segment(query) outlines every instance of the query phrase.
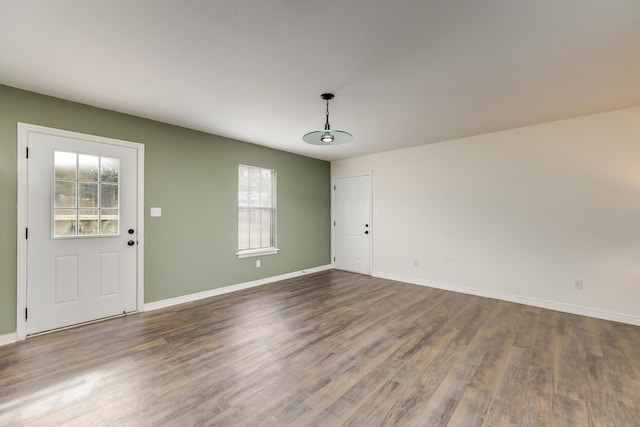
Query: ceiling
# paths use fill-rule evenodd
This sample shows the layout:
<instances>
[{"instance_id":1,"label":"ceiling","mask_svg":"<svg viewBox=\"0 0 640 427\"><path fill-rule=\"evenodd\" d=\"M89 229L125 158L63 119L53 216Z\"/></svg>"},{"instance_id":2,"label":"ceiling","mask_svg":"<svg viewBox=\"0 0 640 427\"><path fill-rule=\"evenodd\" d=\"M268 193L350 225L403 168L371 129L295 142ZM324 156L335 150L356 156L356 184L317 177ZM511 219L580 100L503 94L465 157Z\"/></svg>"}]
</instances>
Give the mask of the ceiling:
<instances>
[{"instance_id":1,"label":"ceiling","mask_svg":"<svg viewBox=\"0 0 640 427\"><path fill-rule=\"evenodd\" d=\"M334 160L640 105L640 0L323 0L120 0L98 1L74 0L0 0L0 83L54 96L326 160ZM331 128L352 132L354 140L342 146L312 146L302 142L302 134L323 128L325 105L320 93L336 93L330 106Z\"/></svg>"}]
</instances>

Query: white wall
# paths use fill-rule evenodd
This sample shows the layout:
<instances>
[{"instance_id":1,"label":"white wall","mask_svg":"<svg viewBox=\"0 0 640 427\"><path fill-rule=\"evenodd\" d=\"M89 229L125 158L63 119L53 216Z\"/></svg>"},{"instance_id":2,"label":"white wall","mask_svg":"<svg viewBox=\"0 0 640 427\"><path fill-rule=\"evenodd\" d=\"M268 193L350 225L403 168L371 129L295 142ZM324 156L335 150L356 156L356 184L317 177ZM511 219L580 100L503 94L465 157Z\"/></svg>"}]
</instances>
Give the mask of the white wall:
<instances>
[{"instance_id":1,"label":"white wall","mask_svg":"<svg viewBox=\"0 0 640 427\"><path fill-rule=\"evenodd\" d=\"M500 298L636 324L640 324L640 107L588 116L333 162L332 177L338 177L363 172L373 172L373 275ZM574 280L583 280L584 290L574 290Z\"/></svg>"}]
</instances>

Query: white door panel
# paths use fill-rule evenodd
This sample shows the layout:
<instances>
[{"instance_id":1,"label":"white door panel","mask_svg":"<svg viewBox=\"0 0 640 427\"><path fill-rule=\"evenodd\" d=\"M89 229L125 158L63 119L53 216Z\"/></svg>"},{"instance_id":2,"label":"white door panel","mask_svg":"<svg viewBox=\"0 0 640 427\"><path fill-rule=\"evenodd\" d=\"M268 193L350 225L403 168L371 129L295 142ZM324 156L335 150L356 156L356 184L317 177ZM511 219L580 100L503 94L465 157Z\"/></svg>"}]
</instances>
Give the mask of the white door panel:
<instances>
[{"instance_id":1,"label":"white door panel","mask_svg":"<svg viewBox=\"0 0 640 427\"><path fill-rule=\"evenodd\" d=\"M26 301L28 310L27 335L72 325L136 310L137 268L136 234L137 226L137 150L132 148L30 131L28 138L29 154L27 177L27 217L28 233L27 246ZM68 170L75 168L75 176L58 174L62 167L57 159L64 158L75 159L75 166L68 166Z\"/></svg>"},{"instance_id":2,"label":"white door panel","mask_svg":"<svg viewBox=\"0 0 640 427\"><path fill-rule=\"evenodd\" d=\"M334 252L335 259L334 264L336 268L370 275L370 241L371 237L370 204L370 175L339 178L335 179L334 204Z\"/></svg>"}]
</instances>

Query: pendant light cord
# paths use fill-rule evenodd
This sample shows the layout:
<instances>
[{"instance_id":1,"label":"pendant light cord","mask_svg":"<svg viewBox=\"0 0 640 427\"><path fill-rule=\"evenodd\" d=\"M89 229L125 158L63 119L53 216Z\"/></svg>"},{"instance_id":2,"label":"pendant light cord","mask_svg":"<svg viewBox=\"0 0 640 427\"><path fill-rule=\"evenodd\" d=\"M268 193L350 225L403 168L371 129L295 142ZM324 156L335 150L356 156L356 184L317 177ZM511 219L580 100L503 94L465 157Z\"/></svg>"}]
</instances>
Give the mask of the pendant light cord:
<instances>
[{"instance_id":1,"label":"pendant light cord","mask_svg":"<svg viewBox=\"0 0 640 427\"><path fill-rule=\"evenodd\" d=\"M330 130L329 117L329 109L328 104L329 106L329 101L327 98L326 103L326 119L325 130Z\"/></svg>"}]
</instances>

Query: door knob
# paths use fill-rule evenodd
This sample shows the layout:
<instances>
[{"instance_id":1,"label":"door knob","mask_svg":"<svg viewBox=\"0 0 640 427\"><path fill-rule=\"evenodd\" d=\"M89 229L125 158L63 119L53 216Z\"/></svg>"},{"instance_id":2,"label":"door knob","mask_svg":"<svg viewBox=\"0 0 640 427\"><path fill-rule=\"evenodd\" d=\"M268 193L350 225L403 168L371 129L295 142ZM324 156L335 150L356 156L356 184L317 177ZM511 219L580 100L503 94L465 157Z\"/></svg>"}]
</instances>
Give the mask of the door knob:
<instances>
[{"instance_id":1,"label":"door knob","mask_svg":"<svg viewBox=\"0 0 640 427\"><path fill-rule=\"evenodd\" d=\"M136 243L132 240L129 240L127 243L128 246L132 246Z\"/></svg>"},{"instance_id":2,"label":"door knob","mask_svg":"<svg viewBox=\"0 0 640 427\"><path fill-rule=\"evenodd\" d=\"M134 234L134 229L128 229L128 234Z\"/></svg>"},{"instance_id":3,"label":"door knob","mask_svg":"<svg viewBox=\"0 0 640 427\"><path fill-rule=\"evenodd\" d=\"M367 230L363 233L368 234L369 234L369 231Z\"/></svg>"}]
</instances>

